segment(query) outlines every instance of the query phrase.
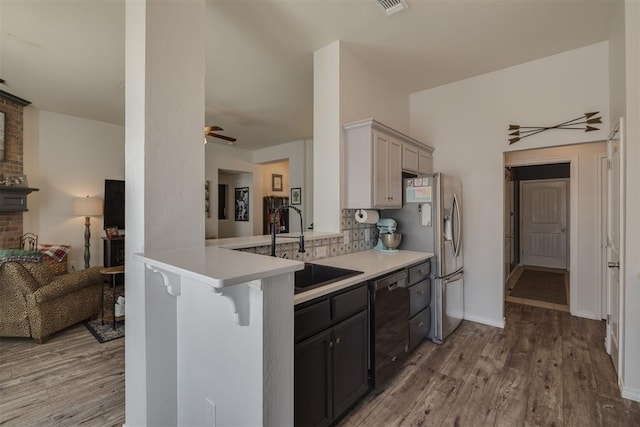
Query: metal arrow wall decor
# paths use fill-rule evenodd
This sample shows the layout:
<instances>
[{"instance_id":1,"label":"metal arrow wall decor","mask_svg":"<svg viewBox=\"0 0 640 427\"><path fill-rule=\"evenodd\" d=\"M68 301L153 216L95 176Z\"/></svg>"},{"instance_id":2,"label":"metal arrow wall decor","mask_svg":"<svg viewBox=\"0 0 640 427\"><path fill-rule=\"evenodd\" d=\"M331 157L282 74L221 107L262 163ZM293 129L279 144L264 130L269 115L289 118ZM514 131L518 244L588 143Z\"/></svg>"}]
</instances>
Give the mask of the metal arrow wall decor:
<instances>
[{"instance_id":1,"label":"metal arrow wall decor","mask_svg":"<svg viewBox=\"0 0 640 427\"><path fill-rule=\"evenodd\" d=\"M598 112L589 112L579 117L559 124L554 126L544 127L534 127L515 125L509 125L509 136L514 137L509 139L509 145L513 144L525 138L542 132L548 130L553 129L584 130L584 132L590 132L600 129L589 125L602 123L601 118L596 116L600 113Z\"/></svg>"}]
</instances>

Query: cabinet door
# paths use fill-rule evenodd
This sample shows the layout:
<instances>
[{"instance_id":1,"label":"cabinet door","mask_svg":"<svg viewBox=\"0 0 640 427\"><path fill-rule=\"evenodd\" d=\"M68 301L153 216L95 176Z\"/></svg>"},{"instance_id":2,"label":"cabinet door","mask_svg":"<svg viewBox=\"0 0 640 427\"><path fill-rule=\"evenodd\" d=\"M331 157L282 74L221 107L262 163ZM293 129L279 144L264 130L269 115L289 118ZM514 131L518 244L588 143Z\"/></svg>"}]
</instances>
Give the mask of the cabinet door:
<instances>
[{"instance_id":1,"label":"cabinet door","mask_svg":"<svg viewBox=\"0 0 640 427\"><path fill-rule=\"evenodd\" d=\"M331 332L328 330L296 345L294 351L294 425L299 426L328 426L332 418L332 413L330 405L331 399L331 378L330 374L331 352L330 344L331 340Z\"/></svg>"},{"instance_id":2,"label":"cabinet door","mask_svg":"<svg viewBox=\"0 0 640 427\"><path fill-rule=\"evenodd\" d=\"M386 207L388 204L388 182L389 178L388 161L388 149L390 141L389 136L379 132L375 131L373 133L373 174L372 178L373 182L373 199L374 207Z\"/></svg>"},{"instance_id":3,"label":"cabinet door","mask_svg":"<svg viewBox=\"0 0 640 427\"><path fill-rule=\"evenodd\" d=\"M403 145L402 158L402 169L407 171L414 172L418 172L418 149L412 145L404 143Z\"/></svg>"},{"instance_id":4,"label":"cabinet door","mask_svg":"<svg viewBox=\"0 0 640 427\"><path fill-rule=\"evenodd\" d=\"M419 150L418 161L418 171L420 175L433 174L432 158L432 154L425 150Z\"/></svg>"},{"instance_id":5,"label":"cabinet door","mask_svg":"<svg viewBox=\"0 0 640 427\"><path fill-rule=\"evenodd\" d=\"M368 390L368 355L367 310L360 313L337 325L333 329L333 397L334 419L341 415Z\"/></svg>"},{"instance_id":6,"label":"cabinet door","mask_svg":"<svg viewBox=\"0 0 640 427\"><path fill-rule=\"evenodd\" d=\"M388 154L388 196L387 207L396 208L400 208L402 205L402 189L403 185L402 180L402 143L399 141L391 138L389 143Z\"/></svg>"}]
</instances>

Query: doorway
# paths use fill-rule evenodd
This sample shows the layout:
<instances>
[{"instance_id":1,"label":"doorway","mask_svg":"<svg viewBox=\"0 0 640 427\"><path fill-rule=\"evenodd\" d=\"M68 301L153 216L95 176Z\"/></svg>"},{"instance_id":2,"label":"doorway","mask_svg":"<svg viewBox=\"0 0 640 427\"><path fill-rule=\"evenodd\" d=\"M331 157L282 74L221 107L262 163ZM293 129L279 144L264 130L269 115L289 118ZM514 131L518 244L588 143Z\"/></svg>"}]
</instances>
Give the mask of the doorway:
<instances>
[{"instance_id":1,"label":"doorway","mask_svg":"<svg viewBox=\"0 0 640 427\"><path fill-rule=\"evenodd\" d=\"M565 311L569 312L569 286L570 278L568 269L569 251L569 218L570 162L535 164L507 167L505 175L505 276L507 280L505 284L505 301Z\"/></svg>"}]
</instances>

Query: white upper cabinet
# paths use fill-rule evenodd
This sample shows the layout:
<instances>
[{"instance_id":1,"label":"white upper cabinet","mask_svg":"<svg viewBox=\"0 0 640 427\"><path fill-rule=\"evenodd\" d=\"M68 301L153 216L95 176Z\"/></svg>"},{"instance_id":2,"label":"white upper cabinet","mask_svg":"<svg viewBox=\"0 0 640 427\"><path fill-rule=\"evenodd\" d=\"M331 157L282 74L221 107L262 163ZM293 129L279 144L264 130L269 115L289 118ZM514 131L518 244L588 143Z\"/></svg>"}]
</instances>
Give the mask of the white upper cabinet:
<instances>
[{"instance_id":1,"label":"white upper cabinet","mask_svg":"<svg viewBox=\"0 0 640 427\"><path fill-rule=\"evenodd\" d=\"M344 207L349 209L366 208L385 209L402 207L402 170L420 173L421 167L420 160L422 155L430 160L433 149L372 119L366 120L345 125L345 158L344 167L345 203ZM431 168L431 162L423 162L423 168Z\"/></svg>"},{"instance_id":2,"label":"white upper cabinet","mask_svg":"<svg viewBox=\"0 0 640 427\"><path fill-rule=\"evenodd\" d=\"M427 175L433 173L433 157L431 152L427 150L420 149L418 153L418 175Z\"/></svg>"},{"instance_id":3,"label":"white upper cabinet","mask_svg":"<svg viewBox=\"0 0 640 427\"><path fill-rule=\"evenodd\" d=\"M419 148L411 144L407 143L403 143L402 160L402 169L406 171L414 172L418 172L419 168Z\"/></svg>"}]
</instances>

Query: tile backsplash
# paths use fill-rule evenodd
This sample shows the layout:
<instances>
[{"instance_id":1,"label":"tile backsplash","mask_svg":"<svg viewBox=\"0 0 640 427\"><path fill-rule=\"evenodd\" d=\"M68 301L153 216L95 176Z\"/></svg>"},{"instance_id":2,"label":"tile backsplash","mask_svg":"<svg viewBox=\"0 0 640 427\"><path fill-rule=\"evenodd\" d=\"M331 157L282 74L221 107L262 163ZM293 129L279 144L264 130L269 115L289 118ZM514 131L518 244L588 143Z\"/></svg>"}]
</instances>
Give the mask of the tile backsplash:
<instances>
[{"instance_id":1,"label":"tile backsplash","mask_svg":"<svg viewBox=\"0 0 640 427\"><path fill-rule=\"evenodd\" d=\"M341 214L341 228L343 236L305 241L305 253L298 253L298 243L294 241L283 243L277 243L276 248L276 253L278 257L286 256L286 258L298 260L307 262L319 259L331 257L371 249L377 244L377 235L378 231L375 224L364 224L358 223L355 219L355 209L342 209ZM256 247L241 249L242 251L266 255L270 255L270 246L260 246Z\"/></svg>"}]
</instances>

